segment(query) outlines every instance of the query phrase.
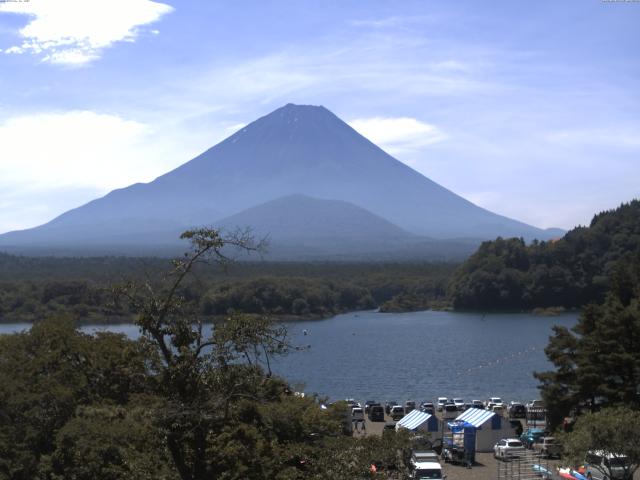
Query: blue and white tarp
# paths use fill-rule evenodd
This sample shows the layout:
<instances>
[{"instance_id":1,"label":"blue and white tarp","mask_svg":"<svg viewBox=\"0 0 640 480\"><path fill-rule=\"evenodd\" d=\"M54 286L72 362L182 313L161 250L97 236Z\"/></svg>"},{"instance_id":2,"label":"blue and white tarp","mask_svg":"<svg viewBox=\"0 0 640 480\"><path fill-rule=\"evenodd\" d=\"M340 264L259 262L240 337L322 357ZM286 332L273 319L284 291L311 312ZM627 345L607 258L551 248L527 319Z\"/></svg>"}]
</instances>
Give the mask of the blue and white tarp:
<instances>
[{"instance_id":1,"label":"blue and white tarp","mask_svg":"<svg viewBox=\"0 0 640 480\"><path fill-rule=\"evenodd\" d=\"M470 424L478 428L480 427L489 420L497 414L491 411L480 409L474 408L470 408L464 412L455 419L455 422L465 422Z\"/></svg>"},{"instance_id":2,"label":"blue and white tarp","mask_svg":"<svg viewBox=\"0 0 640 480\"><path fill-rule=\"evenodd\" d=\"M396 423L396 429L403 428L410 430L414 430L418 428L427 422L428 422L432 415L418 410L413 410L401 419Z\"/></svg>"}]
</instances>

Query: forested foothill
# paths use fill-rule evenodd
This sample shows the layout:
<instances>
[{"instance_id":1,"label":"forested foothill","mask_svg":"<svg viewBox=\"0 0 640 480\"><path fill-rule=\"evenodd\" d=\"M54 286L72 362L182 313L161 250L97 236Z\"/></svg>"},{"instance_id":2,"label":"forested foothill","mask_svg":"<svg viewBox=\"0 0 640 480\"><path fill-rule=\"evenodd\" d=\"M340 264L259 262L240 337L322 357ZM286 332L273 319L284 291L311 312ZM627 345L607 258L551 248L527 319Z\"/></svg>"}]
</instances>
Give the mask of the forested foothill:
<instances>
[{"instance_id":1,"label":"forested foothill","mask_svg":"<svg viewBox=\"0 0 640 480\"><path fill-rule=\"evenodd\" d=\"M456 265L447 263L303 263L237 262L218 270L196 267L193 275L181 287L185 300L197 307L199 314L213 321L231 311L272 315L278 318L322 318L348 311L379 308L384 311L409 310L419 310L444 304L447 284ZM159 277L167 266L168 259L115 257L83 258L25 257L0 254L0 322L35 322L48 316L63 313L72 315L81 323L112 323L132 321L136 312L113 297L113 285L131 278L142 280Z\"/></svg>"},{"instance_id":2,"label":"forested foothill","mask_svg":"<svg viewBox=\"0 0 640 480\"><path fill-rule=\"evenodd\" d=\"M449 289L450 299L455 309L480 310L526 310L551 307L579 308L591 302L602 303L610 284L610 278L621 258L640 249L640 200L634 200L613 210L603 212L595 216L588 227L578 227L570 231L564 237L554 241L540 242L535 241L528 245L521 239L499 239L484 243L455 273Z\"/></svg>"}]
</instances>

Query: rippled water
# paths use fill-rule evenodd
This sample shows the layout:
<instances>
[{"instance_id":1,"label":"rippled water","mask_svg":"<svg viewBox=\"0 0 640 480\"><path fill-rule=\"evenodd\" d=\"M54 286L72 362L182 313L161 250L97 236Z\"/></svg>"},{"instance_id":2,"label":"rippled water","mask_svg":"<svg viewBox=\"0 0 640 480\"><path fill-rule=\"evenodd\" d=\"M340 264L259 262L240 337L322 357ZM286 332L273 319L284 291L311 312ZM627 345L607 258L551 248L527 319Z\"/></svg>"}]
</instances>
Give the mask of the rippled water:
<instances>
[{"instance_id":1,"label":"rippled water","mask_svg":"<svg viewBox=\"0 0 640 480\"><path fill-rule=\"evenodd\" d=\"M441 312L430 311L396 314L387 314L370 311L339 315L325 320L287 323L293 345L311 346L275 361L274 370L308 393L316 392L334 399L352 397L363 401L367 399L403 401L409 399L423 401L442 396L485 399L489 396L500 396L505 400L530 400L539 396L532 373L551 368L543 352L553 325L573 326L577 320L577 314L572 313L556 317L540 317L527 314L489 314ZM85 331L107 328L136 338L138 331L134 325L115 325L107 327L84 327ZM0 333L24 330L29 325L23 324L0 325Z\"/></svg>"},{"instance_id":2,"label":"rippled water","mask_svg":"<svg viewBox=\"0 0 640 480\"><path fill-rule=\"evenodd\" d=\"M551 368L543 352L554 324L569 326L576 324L577 314L568 314L557 317L542 317L525 314L480 314L425 311L399 314L364 312L344 314L322 321L289 324L291 334L297 343L312 345L309 350L297 352L278 362L276 370L292 382L304 383L306 392L317 392L335 399L349 397L382 401L389 399L400 401L411 399L422 401L442 396L485 399L489 396L502 396L504 400L529 400L540 397L532 371L543 371ZM308 335L301 334L306 328Z\"/></svg>"}]
</instances>

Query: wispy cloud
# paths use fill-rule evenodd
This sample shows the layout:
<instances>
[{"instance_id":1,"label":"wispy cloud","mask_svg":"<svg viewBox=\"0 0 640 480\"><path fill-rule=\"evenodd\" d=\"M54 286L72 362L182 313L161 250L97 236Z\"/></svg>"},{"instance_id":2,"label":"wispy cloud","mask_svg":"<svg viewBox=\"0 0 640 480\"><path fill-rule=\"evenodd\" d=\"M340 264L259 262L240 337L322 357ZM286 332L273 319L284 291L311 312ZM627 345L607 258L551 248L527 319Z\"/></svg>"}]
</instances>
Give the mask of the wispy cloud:
<instances>
[{"instance_id":1,"label":"wispy cloud","mask_svg":"<svg viewBox=\"0 0 640 480\"><path fill-rule=\"evenodd\" d=\"M149 0L55 0L33 0L29 2L8 2L0 3L0 13L11 13L29 16L29 22L18 32L23 39L22 44L11 46L3 51L7 54L33 54L41 57L44 62L67 65L82 65L100 57L102 50L120 41L134 41L143 26L157 21L163 15L173 10L169 5Z\"/></svg>"},{"instance_id":2,"label":"wispy cloud","mask_svg":"<svg viewBox=\"0 0 640 480\"><path fill-rule=\"evenodd\" d=\"M410 117L400 117L394 118L386 117L357 118L348 123L361 134L391 154L396 155L417 150L442 141L447 138L444 132L435 126Z\"/></svg>"},{"instance_id":3,"label":"wispy cloud","mask_svg":"<svg viewBox=\"0 0 640 480\"><path fill-rule=\"evenodd\" d=\"M437 16L431 15L408 16L402 15L394 15L380 18L362 19L354 20L350 22L351 25L357 27L362 27L378 29L391 28L396 28L413 25L429 23L436 21Z\"/></svg>"},{"instance_id":4,"label":"wispy cloud","mask_svg":"<svg viewBox=\"0 0 640 480\"><path fill-rule=\"evenodd\" d=\"M546 135L546 140L555 144L563 146L586 147L600 147L613 148L636 149L640 148L640 128L633 129L626 125L620 128L592 128L563 130Z\"/></svg>"}]
</instances>

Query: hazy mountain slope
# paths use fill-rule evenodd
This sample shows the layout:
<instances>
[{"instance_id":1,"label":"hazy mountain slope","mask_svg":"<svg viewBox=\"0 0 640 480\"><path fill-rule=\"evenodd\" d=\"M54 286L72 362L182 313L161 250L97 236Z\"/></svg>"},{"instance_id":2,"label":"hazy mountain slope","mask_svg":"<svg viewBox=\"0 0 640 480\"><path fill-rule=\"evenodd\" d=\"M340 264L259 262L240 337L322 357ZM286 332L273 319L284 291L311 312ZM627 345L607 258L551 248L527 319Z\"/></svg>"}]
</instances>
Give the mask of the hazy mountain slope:
<instances>
[{"instance_id":1,"label":"hazy mountain slope","mask_svg":"<svg viewBox=\"0 0 640 480\"><path fill-rule=\"evenodd\" d=\"M405 231L390 222L348 202L333 200L321 200L302 195L289 195L248 209L215 223L215 225L229 229L237 227L251 227L255 233L261 236L268 235L270 238L280 240L305 239L321 241L327 239L348 239L372 241L383 240L412 239L417 237Z\"/></svg>"},{"instance_id":2,"label":"hazy mountain slope","mask_svg":"<svg viewBox=\"0 0 640 480\"><path fill-rule=\"evenodd\" d=\"M304 195L290 195L248 209L215 223L216 227L229 231L250 227L256 238L267 238L270 245L264 258L281 260L324 259L400 260L413 258L446 260L465 258L478 246L478 242L468 241L436 240L414 235L371 213L364 209L344 201L315 199Z\"/></svg>"},{"instance_id":3,"label":"hazy mountain slope","mask_svg":"<svg viewBox=\"0 0 640 480\"><path fill-rule=\"evenodd\" d=\"M162 232L174 232L190 225L209 224L249 208L283 196L299 193L319 198L340 200L352 203L373 213L412 233L437 238L494 238L498 235L549 238L550 233L484 210L442 187L388 155L323 107L293 105L289 104L254 122L189 162L147 184L137 184L110 193L104 197L72 210L37 228L0 236L0 246L13 245L140 245L173 243L173 238L162 238Z\"/></svg>"}]
</instances>

